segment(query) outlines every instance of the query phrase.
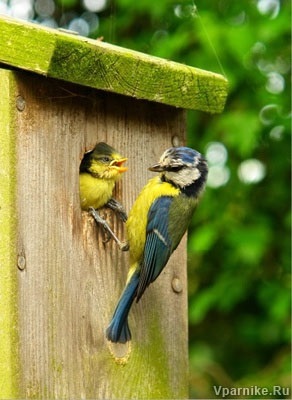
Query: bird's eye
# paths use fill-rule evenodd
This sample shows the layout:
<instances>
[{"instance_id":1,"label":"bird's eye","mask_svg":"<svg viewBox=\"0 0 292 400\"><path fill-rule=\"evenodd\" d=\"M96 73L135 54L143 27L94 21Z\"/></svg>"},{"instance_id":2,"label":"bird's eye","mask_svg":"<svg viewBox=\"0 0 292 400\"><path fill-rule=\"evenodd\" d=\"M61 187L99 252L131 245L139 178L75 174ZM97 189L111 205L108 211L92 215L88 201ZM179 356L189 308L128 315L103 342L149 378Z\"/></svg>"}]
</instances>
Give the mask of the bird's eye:
<instances>
[{"instance_id":1,"label":"bird's eye","mask_svg":"<svg viewBox=\"0 0 292 400\"><path fill-rule=\"evenodd\" d=\"M111 161L110 157L104 156L105 157L101 157L100 160L102 162L107 163Z\"/></svg>"}]
</instances>

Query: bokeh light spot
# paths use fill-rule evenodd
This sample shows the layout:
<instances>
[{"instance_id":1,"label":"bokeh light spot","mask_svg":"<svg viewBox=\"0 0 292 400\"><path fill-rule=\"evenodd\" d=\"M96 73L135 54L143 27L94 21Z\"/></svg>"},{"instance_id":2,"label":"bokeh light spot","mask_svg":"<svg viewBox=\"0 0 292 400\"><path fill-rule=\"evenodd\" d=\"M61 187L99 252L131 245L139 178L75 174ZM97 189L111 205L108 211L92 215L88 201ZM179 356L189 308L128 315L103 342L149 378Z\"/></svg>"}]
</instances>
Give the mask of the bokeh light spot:
<instances>
[{"instance_id":1,"label":"bokeh light spot","mask_svg":"<svg viewBox=\"0 0 292 400\"><path fill-rule=\"evenodd\" d=\"M270 17L270 19L273 19L277 17L279 13L280 9L280 1L278 0L260 0L257 2L257 6L258 10L262 15L266 15Z\"/></svg>"},{"instance_id":2,"label":"bokeh light spot","mask_svg":"<svg viewBox=\"0 0 292 400\"><path fill-rule=\"evenodd\" d=\"M278 105L276 104L270 104L265 106L260 110L259 117L261 122L265 125L270 125L274 122L278 115L279 114L278 109Z\"/></svg>"},{"instance_id":3,"label":"bokeh light spot","mask_svg":"<svg viewBox=\"0 0 292 400\"><path fill-rule=\"evenodd\" d=\"M223 165L215 165L209 167L209 171L207 181L207 186L214 188L218 188L221 186L225 185L228 181L230 177L230 172L229 168Z\"/></svg>"},{"instance_id":4,"label":"bokeh light spot","mask_svg":"<svg viewBox=\"0 0 292 400\"><path fill-rule=\"evenodd\" d=\"M88 36L90 30L89 25L84 19L80 18L74 18L70 23L68 29L74 31L78 32L80 35L84 36Z\"/></svg>"},{"instance_id":5,"label":"bokeh light spot","mask_svg":"<svg viewBox=\"0 0 292 400\"><path fill-rule=\"evenodd\" d=\"M106 8L107 4L107 0L83 0L83 4L85 8L89 11L94 12L100 12Z\"/></svg>"},{"instance_id":6,"label":"bokeh light spot","mask_svg":"<svg viewBox=\"0 0 292 400\"><path fill-rule=\"evenodd\" d=\"M225 146L222 143L218 142L212 142L207 145L206 154L206 158L209 163L213 165L215 164L218 165L222 165L226 163L228 156L227 150Z\"/></svg>"},{"instance_id":7,"label":"bokeh light spot","mask_svg":"<svg viewBox=\"0 0 292 400\"><path fill-rule=\"evenodd\" d=\"M55 4L53 0L36 0L34 7L37 14L42 17L47 17L52 16L55 10Z\"/></svg>"},{"instance_id":8,"label":"bokeh light spot","mask_svg":"<svg viewBox=\"0 0 292 400\"><path fill-rule=\"evenodd\" d=\"M267 74L267 78L268 80L266 86L266 90L271 93L273 94L277 94L282 93L285 87L285 81L282 75L276 72L271 72Z\"/></svg>"},{"instance_id":9,"label":"bokeh light spot","mask_svg":"<svg viewBox=\"0 0 292 400\"><path fill-rule=\"evenodd\" d=\"M269 134L271 139L278 141L282 140L285 129L283 125L279 125L272 128Z\"/></svg>"},{"instance_id":10,"label":"bokeh light spot","mask_svg":"<svg viewBox=\"0 0 292 400\"><path fill-rule=\"evenodd\" d=\"M174 6L174 13L176 17L183 19L189 18L193 18L197 16L197 7L193 4L179 4Z\"/></svg>"},{"instance_id":11,"label":"bokeh light spot","mask_svg":"<svg viewBox=\"0 0 292 400\"><path fill-rule=\"evenodd\" d=\"M98 29L99 25L99 20L98 16L94 13L93 12L85 11L81 16L82 19L86 21L89 27L89 29L90 33L95 31Z\"/></svg>"},{"instance_id":12,"label":"bokeh light spot","mask_svg":"<svg viewBox=\"0 0 292 400\"><path fill-rule=\"evenodd\" d=\"M247 184L254 184L259 182L265 177L266 173L266 168L264 164L260 161L256 159L249 159L244 161L239 165L238 169L238 173L239 179L243 182Z\"/></svg>"},{"instance_id":13,"label":"bokeh light spot","mask_svg":"<svg viewBox=\"0 0 292 400\"><path fill-rule=\"evenodd\" d=\"M14 0L10 2L11 16L17 18L25 20L29 20L33 18L34 16L33 3L29 0L24 0L26 1L20 0Z\"/></svg>"}]
</instances>

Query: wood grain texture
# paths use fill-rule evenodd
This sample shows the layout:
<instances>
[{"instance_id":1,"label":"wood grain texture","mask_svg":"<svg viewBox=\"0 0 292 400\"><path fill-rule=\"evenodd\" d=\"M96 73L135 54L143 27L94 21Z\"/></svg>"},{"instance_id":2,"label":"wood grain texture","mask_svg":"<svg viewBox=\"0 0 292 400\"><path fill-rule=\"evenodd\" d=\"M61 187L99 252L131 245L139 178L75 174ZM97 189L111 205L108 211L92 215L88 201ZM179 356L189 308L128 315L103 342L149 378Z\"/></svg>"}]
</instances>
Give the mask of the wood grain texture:
<instances>
[{"instance_id":1,"label":"wood grain texture","mask_svg":"<svg viewBox=\"0 0 292 400\"><path fill-rule=\"evenodd\" d=\"M19 271L19 331L21 347L21 396L29 398L71 399L76 398L92 399L169 398L188 398L188 388L186 243L184 239L159 278L149 288L139 303L134 305L129 320L132 331L132 350L127 365L118 365L111 356L104 334L125 282L128 268L128 254L121 252L113 242L103 243L102 232L96 227L88 214L80 210L78 175L80 161L84 152L100 141L104 141L118 149L120 153L128 157L128 170L116 190L116 198L122 201L128 211L138 193L152 174L146 168L157 161L163 151L172 145L173 136L183 145L185 132L185 117L183 111L168 106L146 102L84 88L22 72L17 72L17 93L25 101L25 108L17 114L17 184L18 254L25 258L26 268ZM103 213L120 238L125 237L124 227L110 211L104 209ZM173 278L178 278L183 290L175 292L172 287Z\"/></svg>"},{"instance_id":2,"label":"wood grain texture","mask_svg":"<svg viewBox=\"0 0 292 400\"><path fill-rule=\"evenodd\" d=\"M15 123L16 105L15 100L16 86L14 77L11 72L0 70L0 125L1 129L0 138L0 350L0 398L10 399L18 397L19 360L18 343L18 326L17 322L18 318L17 301L17 263L16 240L17 233L16 216L16 140Z\"/></svg>"},{"instance_id":3,"label":"wood grain texture","mask_svg":"<svg viewBox=\"0 0 292 400\"><path fill-rule=\"evenodd\" d=\"M212 113L217 113L223 110L227 96L228 84L226 78L218 74L151 56L96 40L90 39L34 24L5 17L0 17L0 29L1 33L0 50L0 62L15 67L51 77L136 98L149 100L182 108L200 110Z\"/></svg>"}]
</instances>

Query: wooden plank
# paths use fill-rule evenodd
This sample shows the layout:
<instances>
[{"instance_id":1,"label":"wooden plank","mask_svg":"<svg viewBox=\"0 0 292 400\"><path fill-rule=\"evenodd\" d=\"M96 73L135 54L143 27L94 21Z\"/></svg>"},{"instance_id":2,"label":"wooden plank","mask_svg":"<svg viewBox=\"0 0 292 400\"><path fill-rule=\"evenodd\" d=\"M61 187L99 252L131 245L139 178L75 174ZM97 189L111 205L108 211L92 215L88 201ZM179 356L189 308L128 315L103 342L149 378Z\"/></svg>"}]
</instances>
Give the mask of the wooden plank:
<instances>
[{"instance_id":1,"label":"wooden plank","mask_svg":"<svg viewBox=\"0 0 292 400\"><path fill-rule=\"evenodd\" d=\"M0 70L0 125L1 129L0 140L0 350L0 398L16 398L18 394L19 360L18 356L17 291L17 269L16 236L17 229L15 207L16 209L16 147L15 124L15 112L16 108L15 99L15 83L14 78L11 72Z\"/></svg>"},{"instance_id":2,"label":"wooden plank","mask_svg":"<svg viewBox=\"0 0 292 400\"><path fill-rule=\"evenodd\" d=\"M155 57L109 44L37 25L5 17L0 17L0 29L1 33L0 50L0 62L11 66L90 87L157 102L187 109L192 109L206 111L212 113L218 113L223 110L227 94L227 80L221 75Z\"/></svg>"},{"instance_id":3,"label":"wooden plank","mask_svg":"<svg viewBox=\"0 0 292 400\"><path fill-rule=\"evenodd\" d=\"M141 188L153 174L146 169L156 161L164 150L172 145L173 140L182 144L185 138L185 116L182 110L159 104L146 102L81 87L23 72L17 72L17 94L21 96L17 120L18 147L17 180L18 253L25 261L25 268L19 271L19 331L21 347L21 395L25 398L51 399L92 398L96 399L147 398L188 398L188 384L186 245L185 239L157 281L151 285L139 303L134 305L130 317L133 338L131 354L125 366L115 363L103 334L125 283L128 267L128 254L120 251L114 242L103 243L101 234L88 214L80 210L78 176L80 160L85 150L93 147L96 142L104 141L114 146L124 155L129 157L127 164L129 169L116 189L116 197L122 201L128 211ZM119 237L125 237L124 227L110 211L103 211Z\"/></svg>"}]
</instances>

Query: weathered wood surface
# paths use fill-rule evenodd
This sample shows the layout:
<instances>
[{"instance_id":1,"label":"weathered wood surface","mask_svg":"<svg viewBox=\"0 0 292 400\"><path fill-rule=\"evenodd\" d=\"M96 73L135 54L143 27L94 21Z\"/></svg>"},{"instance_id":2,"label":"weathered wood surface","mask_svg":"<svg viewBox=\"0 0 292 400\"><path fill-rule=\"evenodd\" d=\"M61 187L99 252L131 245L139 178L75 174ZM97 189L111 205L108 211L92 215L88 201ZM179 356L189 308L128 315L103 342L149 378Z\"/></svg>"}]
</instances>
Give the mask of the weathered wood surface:
<instances>
[{"instance_id":1,"label":"weathered wood surface","mask_svg":"<svg viewBox=\"0 0 292 400\"><path fill-rule=\"evenodd\" d=\"M11 73L0 73L0 143L0 389L1 399L16 398L18 395L18 380L19 364L18 341L17 288L16 245L17 228L16 223L15 205L16 193L16 147L15 124L15 96L16 90L15 81Z\"/></svg>"},{"instance_id":2,"label":"weathered wood surface","mask_svg":"<svg viewBox=\"0 0 292 400\"><path fill-rule=\"evenodd\" d=\"M222 75L162 59L99 41L90 39L18 20L0 16L0 63L6 64L47 76L95 88L109 91L141 99L149 100L187 109L203 110L212 113L217 113L223 110L227 95L227 80Z\"/></svg>"},{"instance_id":3,"label":"weathered wood surface","mask_svg":"<svg viewBox=\"0 0 292 400\"><path fill-rule=\"evenodd\" d=\"M127 163L129 170L118 185L116 195L129 210L137 194L152 174L147 169L173 141L183 144L185 132L184 112L169 106L145 102L78 86L24 72L13 72L2 70L0 77L1 94L4 79L16 80L9 98L14 102L17 163L5 166L7 175L16 170L15 214L8 214L9 233L1 232L0 247L4 244L2 238L4 233L6 242L17 235L17 245L11 258L9 275L18 274L17 305L15 301L15 286L10 287L12 309L19 308L8 319L19 331L19 361L13 375L19 374L19 394L20 398L59 399L186 398L188 383L186 248L185 239L173 255L167 267L156 282L150 286L139 303L134 305L130 317L133 338L131 355L126 365L118 365L111 356L104 333L125 282L128 266L128 254L121 252L113 242L103 243L101 233L87 213L80 210L78 176L80 161L85 150L92 148L96 142L104 141L115 147L129 159ZM109 211L105 211L107 219L121 238L125 235L122 223ZM17 364L18 353L16 348L11 356ZM17 270L17 259L21 265Z\"/></svg>"}]
</instances>

